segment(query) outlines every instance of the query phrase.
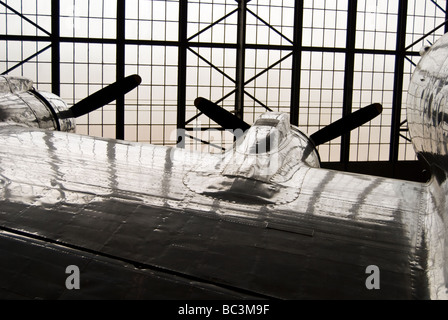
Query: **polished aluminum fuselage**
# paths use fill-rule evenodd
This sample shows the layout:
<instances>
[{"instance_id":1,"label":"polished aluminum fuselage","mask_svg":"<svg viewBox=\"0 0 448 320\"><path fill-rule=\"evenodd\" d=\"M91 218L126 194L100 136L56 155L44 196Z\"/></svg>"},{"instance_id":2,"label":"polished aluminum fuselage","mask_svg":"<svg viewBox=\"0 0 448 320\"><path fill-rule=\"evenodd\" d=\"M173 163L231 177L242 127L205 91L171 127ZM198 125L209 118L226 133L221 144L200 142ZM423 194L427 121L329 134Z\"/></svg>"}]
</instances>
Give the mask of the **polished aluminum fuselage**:
<instances>
[{"instance_id":1,"label":"polished aluminum fuselage","mask_svg":"<svg viewBox=\"0 0 448 320\"><path fill-rule=\"evenodd\" d=\"M75 121L73 117L63 117L59 116L68 110L67 104L59 97L51 93L45 92L39 92L34 89L32 81L28 79L20 77L9 77L0 75L0 125L19 125L27 127L70 132L75 132Z\"/></svg>"},{"instance_id":2,"label":"polished aluminum fuselage","mask_svg":"<svg viewBox=\"0 0 448 320\"><path fill-rule=\"evenodd\" d=\"M431 166L432 178L428 186L427 218L425 220L425 244L428 249L428 265L432 271L428 271L432 291L439 297L446 297L448 288L448 240L447 236L448 226L448 183L447 179L448 169L448 34L446 34L431 47L422 51L422 58L413 74L408 91L407 106L407 120L413 144L418 155Z\"/></svg>"},{"instance_id":3,"label":"polished aluminum fuselage","mask_svg":"<svg viewBox=\"0 0 448 320\"><path fill-rule=\"evenodd\" d=\"M32 294L45 298L97 297L116 298L143 298L268 297L290 299L329 298L429 298L424 262L427 250L422 246L423 222L427 214L427 187L421 184L331 171L300 165L294 166L285 181L276 183L228 176L219 178L219 171L213 169L222 161L218 156L190 153L184 150L99 139L63 133L4 128L0 132L1 141L0 164L1 172L0 215L2 230L1 252L10 252L14 256L0 265L3 274L1 287L19 295L26 294L20 288L21 274L26 274L34 269L49 268L55 271L35 277ZM81 266L81 279L87 283L78 291L64 290L64 268L72 264ZM381 273L381 290L367 290L365 283L367 278L366 269L370 265L379 266ZM47 252L30 260L28 251L21 248L31 241L36 251ZM59 290L45 289L45 283L53 283ZM247 189L230 195L239 185ZM117 271L100 271L107 267Z\"/></svg>"}]
</instances>

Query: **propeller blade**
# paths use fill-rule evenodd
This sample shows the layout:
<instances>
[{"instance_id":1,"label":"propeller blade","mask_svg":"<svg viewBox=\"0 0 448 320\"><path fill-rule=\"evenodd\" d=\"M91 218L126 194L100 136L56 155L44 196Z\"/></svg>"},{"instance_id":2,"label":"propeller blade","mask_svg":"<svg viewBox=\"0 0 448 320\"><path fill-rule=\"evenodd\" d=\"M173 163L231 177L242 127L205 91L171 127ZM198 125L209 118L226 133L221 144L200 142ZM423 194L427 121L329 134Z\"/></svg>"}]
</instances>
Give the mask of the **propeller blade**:
<instances>
[{"instance_id":1,"label":"propeller blade","mask_svg":"<svg viewBox=\"0 0 448 320\"><path fill-rule=\"evenodd\" d=\"M200 111L218 124L225 129L232 130L241 129L245 131L250 128L250 125L245 122L233 114L221 107L214 103L202 97L195 98L194 104Z\"/></svg>"},{"instance_id":2,"label":"propeller blade","mask_svg":"<svg viewBox=\"0 0 448 320\"><path fill-rule=\"evenodd\" d=\"M69 109L72 116L76 118L86 114L106 105L111 102L115 100L119 97L127 93L135 88L140 84L142 80L139 75L131 75L116 82L100 90L80 101L74 105Z\"/></svg>"},{"instance_id":3,"label":"propeller blade","mask_svg":"<svg viewBox=\"0 0 448 320\"><path fill-rule=\"evenodd\" d=\"M314 142L315 146L317 146L327 142L345 134L358 127L359 127L375 118L377 116L382 113L382 105L377 103L366 106L352 113L347 116L342 118L323 128L310 136L310 139Z\"/></svg>"}]
</instances>

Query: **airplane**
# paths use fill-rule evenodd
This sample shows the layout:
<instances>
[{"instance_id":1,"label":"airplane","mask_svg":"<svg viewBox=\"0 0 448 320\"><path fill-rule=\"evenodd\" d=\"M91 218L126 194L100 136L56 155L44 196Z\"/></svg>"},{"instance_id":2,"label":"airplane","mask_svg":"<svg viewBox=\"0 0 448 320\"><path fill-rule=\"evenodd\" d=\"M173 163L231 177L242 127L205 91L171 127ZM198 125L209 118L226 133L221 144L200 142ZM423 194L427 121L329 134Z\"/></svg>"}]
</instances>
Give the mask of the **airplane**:
<instances>
[{"instance_id":1,"label":"airplane","mask_svg":"<svg viewBox=\"0 0 448 320\"><path fill-rule=\"evenodd\" d=\"M447 95L448 33L425 52L412 77L408 93L407 108L410 134L417 154L431 165L432 179L423 183L322 169L316 146L364 123L381 112L381 106L374 103L308 137L289 123L288 114L265 113L251 126L203 97L195 100L197 108L226 129L241 129L233 148L221 154L200 153L176 148L74 134L75 118L100 107L137 86L142 79L135 74L117 82L69 108L58 96L33 90L32 81L24 78L0 76L0 299L198 299L263 300L356 299L447 299L447 194L448 104Z\"/></svg>"}]
</instances>

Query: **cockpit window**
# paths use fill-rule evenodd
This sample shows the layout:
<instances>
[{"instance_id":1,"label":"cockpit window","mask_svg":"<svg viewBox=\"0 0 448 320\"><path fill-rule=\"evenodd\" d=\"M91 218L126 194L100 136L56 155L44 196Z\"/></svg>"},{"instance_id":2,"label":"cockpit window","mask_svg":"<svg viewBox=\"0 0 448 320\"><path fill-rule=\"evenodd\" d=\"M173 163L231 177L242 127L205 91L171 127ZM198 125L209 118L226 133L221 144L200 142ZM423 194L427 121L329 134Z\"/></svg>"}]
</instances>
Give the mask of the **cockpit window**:
<instances>
[{"instance_id":1,"label":"cockpit window","mask_svg":"<svg viewBox=\"0 0 448 320\"><path fill-rule=\"evenodd\" d=\"M244 138L241 141L237 147L237 150L242 153L249 154L260 154L269 153L278 150L280 146L285 139L289 131L290 126L289 123L289 118L286 114L272 113L267 113L258 119L247 131Z\"/></svg>"},{"instance_id":2,"label":"cockpit window","mask_svg":"<svg viewBox=\"0 0 448 320\"><path fill-rule=\"evenodd\" d=\"M277 127L280 121L276 119L272 119L260 118L255 122L254 126L264 126L273 127Z\"/></svg>"},{"instance_id":3,"label":"cockpit window","mask_svg":"<svg viewBox=\"0 0 448 320\"><path fill-rule=\"evenodd\" d=\"M249 146L249 153L255 153L257 154L268 153L276 149L279 144L279 136L277 130L273 130L271 129L268 131L263 128L258 128L260 129L256 130L257 134L255 135L256 139Z\"/></svg>"}]
</instances>

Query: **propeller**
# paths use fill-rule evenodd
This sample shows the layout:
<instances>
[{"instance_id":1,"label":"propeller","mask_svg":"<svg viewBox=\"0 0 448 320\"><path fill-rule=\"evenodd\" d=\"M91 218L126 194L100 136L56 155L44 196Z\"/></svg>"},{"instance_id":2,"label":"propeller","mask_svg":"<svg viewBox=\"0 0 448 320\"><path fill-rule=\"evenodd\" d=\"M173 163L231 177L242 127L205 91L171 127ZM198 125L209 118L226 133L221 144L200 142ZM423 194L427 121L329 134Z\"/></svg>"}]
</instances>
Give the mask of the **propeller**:
<instances>
[{"instance_id":1,"label":"propeller","mask_svg":"<svg viewBox=\"0 0 448 320\"><path fill-rule=\"evenodd\" d=\"M341 136L362 125L372 120L382 112L382 108L381 104L375 103L360 109L342 118L323 128L310 136L310 138L316 146L320 145ZM214 103L202 97L198 97L195 101L194 104L200 111L225 129L233 129L231 130L241 129L245 132L251 126L233 114Z\"/></svg>"},{"instance_id":2,"label":"propeller","mask_svg":"<svg viewBox=\"0 0 448 320\"><path fill-rule=\"evenodd\" d=\"M202 97L197 97L194 102L195 106L204 114L214 121L222 127L227 130L232 130L241 129L245 131L250 128L250 125L245 122L233 114L221 107L214 103Z\"/></svg>"},{"instance_id":3,"label":"propeller","mask_svg":"<svg viewBox=\"0 0 448 320\"><path fill-rule=\"evenodd\" d=\"M59 114L59 118L70 118L72 117L77 118L93 111L104 106L122 96L135 88L140 84L142 80L140 76L135 74L121 79L114 83L109 85L102 89L87 97L75 104L69 109Z\"/></svg>"},{"instance_id":4,"label":"propeller","mask_svg":"<svg viewBox=\"0 0 448 320\"><path fill-rule=\"evenodd\" d=\"M382 113L382 104L374 103L358 110L340 119L321 129L310 136L310 139L314 142L315 146L317 146L327 142L345 134L358 127L359 127L375 118L377 116Z\"/></svg>"}]
</instances>

